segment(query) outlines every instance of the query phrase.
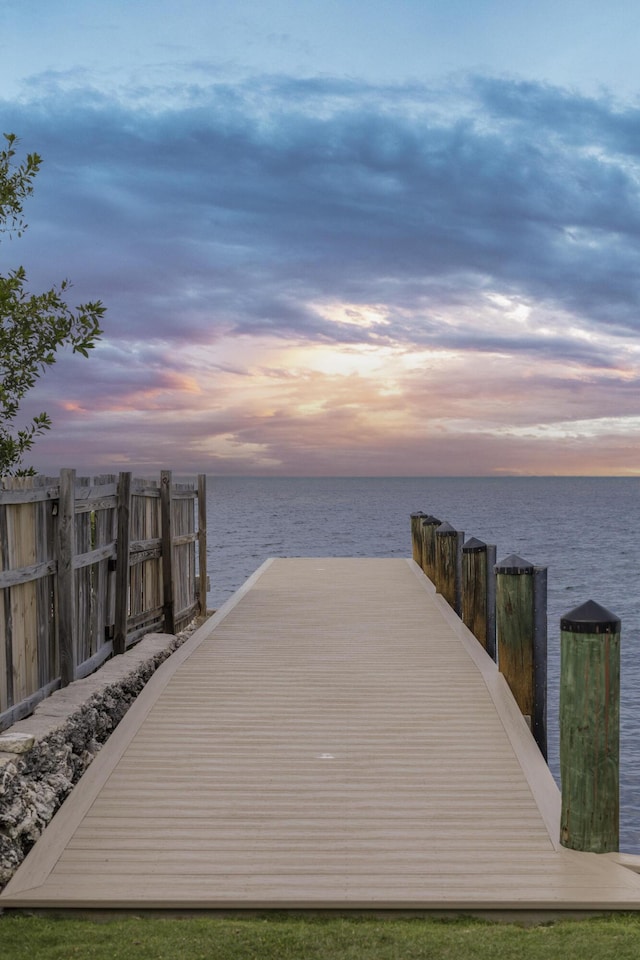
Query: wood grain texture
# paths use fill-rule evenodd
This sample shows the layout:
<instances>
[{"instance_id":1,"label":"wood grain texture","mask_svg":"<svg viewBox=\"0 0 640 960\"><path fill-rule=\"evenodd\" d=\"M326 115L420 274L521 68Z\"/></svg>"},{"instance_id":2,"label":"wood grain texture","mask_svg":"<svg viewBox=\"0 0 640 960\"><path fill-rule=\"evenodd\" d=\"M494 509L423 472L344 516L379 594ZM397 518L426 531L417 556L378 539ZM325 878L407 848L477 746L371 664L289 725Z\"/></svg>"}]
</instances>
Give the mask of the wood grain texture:
<instances>
[{"instance_id":1,"label":"wood grain texture","mask_svg":"<svg viewBox=\"0 0 640 960\"><path fill-rule=\"evenodd\" d=\"M0 898L0 907L96 909L334 908L338 909L587 910L640 908L640 877L610 858L570 851L558 845L560 796L503 678L485 652L411 560L346 559L269 560L251 581L158 670Z\"/></svg>"}]
</instances>

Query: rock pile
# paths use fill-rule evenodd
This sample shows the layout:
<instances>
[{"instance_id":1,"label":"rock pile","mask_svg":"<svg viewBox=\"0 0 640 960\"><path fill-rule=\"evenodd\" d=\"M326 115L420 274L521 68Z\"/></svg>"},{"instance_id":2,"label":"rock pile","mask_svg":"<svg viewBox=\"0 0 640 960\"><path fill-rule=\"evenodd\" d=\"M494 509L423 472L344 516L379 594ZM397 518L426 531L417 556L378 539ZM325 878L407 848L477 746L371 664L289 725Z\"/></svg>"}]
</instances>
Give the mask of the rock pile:
<instances>
[{"instance_id":1,"label":"rock pile","mask_svg":"<svg viewBox=\"0 0 640 960\"><path fill-rule=\"evenodd\" d=\"M4 887L73 787L160 664L181 645L194 629L193 625L179 635L149 634L127 652L110 660L97 672L56 692L37 706L33 714L0 734L0 889Z\"/></svg>"}]
</instances>

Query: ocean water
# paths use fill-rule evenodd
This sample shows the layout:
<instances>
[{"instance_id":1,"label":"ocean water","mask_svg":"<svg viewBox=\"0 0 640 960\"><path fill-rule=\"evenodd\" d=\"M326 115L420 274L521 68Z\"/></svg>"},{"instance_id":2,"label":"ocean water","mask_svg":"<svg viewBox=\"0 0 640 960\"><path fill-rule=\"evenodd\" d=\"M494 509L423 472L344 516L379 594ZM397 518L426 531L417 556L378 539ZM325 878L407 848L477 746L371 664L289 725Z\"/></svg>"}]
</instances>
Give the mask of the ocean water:
<instances>
[{"instance_id":1,"label":"ocean water","mask_svg":"<svg viewBox=\"0 0 640 960\"><path fill-rule=\"evenodd\" d=\"M640 531L640 478L251 478L209 477L208 482L208 566L211 583L209 606L218 607L269 557L334 556L410 557L410 513L419 509L432 514L466 534L496 545L498 561L514 552L534 564L548 567L548 626L549 676L548 702L549 766L558 780L558 719L559 623L561 616L588 599L596 600L622 620L621 689L621 849L640 854Z\"/></svg>"}]
</instances>

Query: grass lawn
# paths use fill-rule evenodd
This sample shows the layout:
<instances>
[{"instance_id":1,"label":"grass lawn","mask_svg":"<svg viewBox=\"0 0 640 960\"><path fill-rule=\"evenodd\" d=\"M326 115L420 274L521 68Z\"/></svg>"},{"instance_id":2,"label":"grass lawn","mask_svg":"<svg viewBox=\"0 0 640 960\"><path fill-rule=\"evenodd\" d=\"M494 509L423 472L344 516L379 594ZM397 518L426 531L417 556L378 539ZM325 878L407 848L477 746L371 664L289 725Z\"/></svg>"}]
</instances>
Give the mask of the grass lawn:
<instances>
[{"instance_id":1,"label":"grass lawn","mask_svg":"<svg viewBox=\"0 0 640 960\"><path fill-rule=\"evenodd\" d=\"M0 956L5 960L203 960L347 960L550 960L636 960L640 955L640 916L618 915L579 921L560 921L549 925L525 926L468 919L439 920L433 919L306 918L277 915L264 919L221 919L201 917L184 919L130 918L102 922L6 915L0 918Z\"/></svg>"}]
</instances>

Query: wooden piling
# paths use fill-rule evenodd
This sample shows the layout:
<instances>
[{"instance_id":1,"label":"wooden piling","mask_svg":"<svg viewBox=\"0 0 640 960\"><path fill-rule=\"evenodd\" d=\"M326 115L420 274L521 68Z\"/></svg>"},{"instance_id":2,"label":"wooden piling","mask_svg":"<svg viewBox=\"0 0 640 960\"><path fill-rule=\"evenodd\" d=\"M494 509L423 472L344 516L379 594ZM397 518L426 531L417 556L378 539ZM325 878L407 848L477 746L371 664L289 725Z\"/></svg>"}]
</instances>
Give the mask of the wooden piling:
<instances>
[{"instance_id":1,"label":"wooden piling","mask_svg":"<svg viewBox=\"0 0 640 960\"><path fill-rule=\"evenodd\" d=\"M532 723L535 695L534 658L534 566L516 555L511 555L496 565L496 613L498 664L501 672L505 677L522 713Z\"/></svg>"},{"instance_id":2,"label":"wooden piling","mask_svg":"<svg viewBox=\"0 0 640 960\"><path fill-rule=\"evenodd\" d=\"M421 522L422 518L426 516L423 511L417 511L410 514L411 524L411 534L412 558L418 565L422 566L422 537Z\"/></svg>"},{"instance_id":3,"label":"wooden piling","mask_svg":"<svg viewBox=\"0 0 640 960\"><path fill-rule=\"evenodd\" d=\"M419 561L425 575L435 584L436 570L436 552L435 531L441 525L441 521L433 515L427 515L422 518L421 525L421 560Z\"/></svg>"},{"instance_id":4,"label":"wooden piling","mask_svg":"<svg viewBox=\"0 0 640 960\"><path fill-rule=\"evenodd\" d=\"M450 524L445 522L435 529L436 551L435 549L436 559L435 583L437 591L442 594L454 611L460 616L461 609L462 553L462 546L464 539L463 532L455 530Z\"/></svg>"},{"instance_id":5,"label":"wooden piling","mask_svg":"<svg viewBox=\"0 0 640 960\"><path fill-rule=\"evenodd\" d=\"M495 583L494 568L496 561L496 545L489 545L476 538L471 538L462 546L462 620L488 653L495 661L496 655L495 630Z\"/></svg>"},{"instance_id":6,"label":"wooden piling","mask_svg":"<svg viewBox=\"0 0 640 960\"><path fill-rule=\"evenodd\" d=\"M560 739L560 766L562 786L562 803L560 841L565 846L576 850L598 853L616 852L619 848L619 725L620 681L620 619L593 601L589 601L565 615L561 620Z\"/></svg>"},{"instance_id":7,"label":"wooden piling","mask_svg":"<svg viewBox=\"0 0 640 960\"><path fill-rule=\"evenodd\" d=\"M532 732L545 761L548 757L547 732L547 665L548 661L547 640L547 567L535 566L534 571L534 709L532 719Z\"/></svg>"}]
</instances>

